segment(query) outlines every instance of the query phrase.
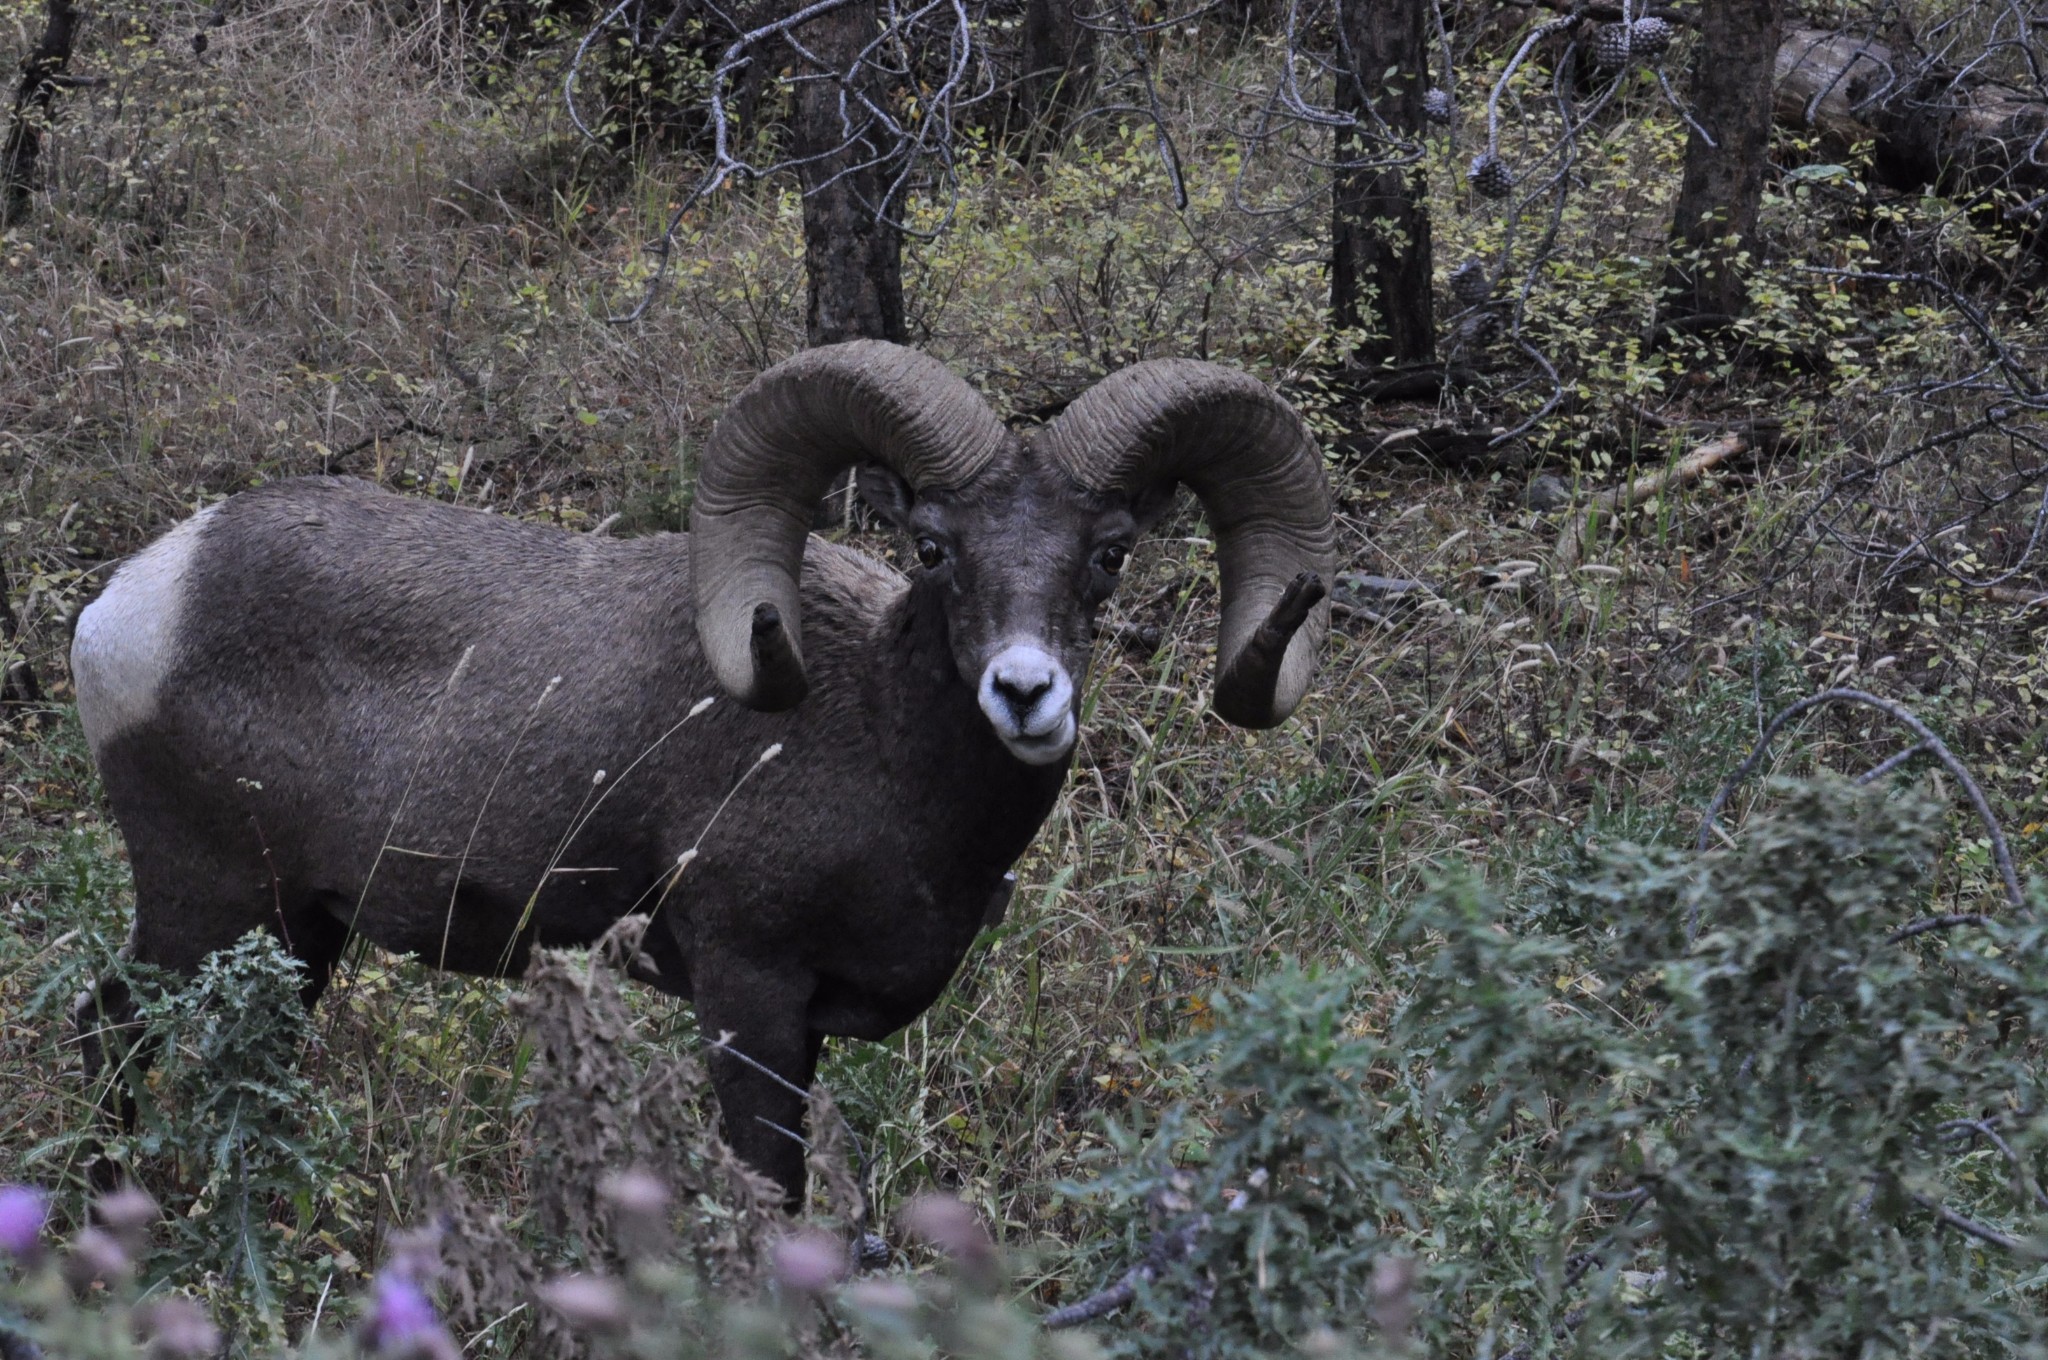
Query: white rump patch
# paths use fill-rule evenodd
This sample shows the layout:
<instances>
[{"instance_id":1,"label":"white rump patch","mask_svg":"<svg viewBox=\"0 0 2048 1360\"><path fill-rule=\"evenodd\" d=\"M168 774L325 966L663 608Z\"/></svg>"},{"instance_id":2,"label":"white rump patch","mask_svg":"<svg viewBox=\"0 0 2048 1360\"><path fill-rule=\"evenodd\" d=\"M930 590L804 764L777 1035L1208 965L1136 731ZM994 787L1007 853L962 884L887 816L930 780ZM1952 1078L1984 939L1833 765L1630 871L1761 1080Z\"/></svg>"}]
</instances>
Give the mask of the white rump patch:
<instances>
[{"instance_id":1,"label":"white rump patch","mask_svg":"<svg viewBox=\"0 0 2048 1360\"><path fill-rule=\"evenodd\" d=\"M105 591L80 614L71 651L71 664L81 721L88 741L96 753L111 739L148 720L156 711L160 687L172 664L190 567L205 522L220 508L216 503L183 522L120 567Z\"/></svg>"}]
</instances>

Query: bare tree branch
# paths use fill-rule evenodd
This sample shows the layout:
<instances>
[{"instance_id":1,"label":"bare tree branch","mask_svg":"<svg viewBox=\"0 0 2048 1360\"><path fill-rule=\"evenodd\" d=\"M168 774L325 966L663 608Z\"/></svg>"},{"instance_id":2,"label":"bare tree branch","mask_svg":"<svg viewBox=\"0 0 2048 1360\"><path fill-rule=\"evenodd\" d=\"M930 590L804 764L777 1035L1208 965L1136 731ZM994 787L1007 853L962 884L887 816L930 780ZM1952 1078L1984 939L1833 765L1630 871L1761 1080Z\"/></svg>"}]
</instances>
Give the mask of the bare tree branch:
<instances>
[{"instance_id":1,"label":"bare tree branch","mask_svg":"<svg viewBox=\"0 0 2048 1360\"><path fill-rule=\"evenodd\" d=\"M1794 719L1813 709L1831 703L1851 703L1873 708L1911 731L1961 785L1985 829L2008 903L2017 911L2024 908L2024 897L2006 836L1977 780L1941 739L1903 704L1861 690L1837 687L1806 697L1786 707L1770 720L1752 751L1720 787L1705 812L1695 847L1702 854L1708 849L1719 816L1736 790L1762 762L1771 740ZM1688 936L1696 932L1698 905L1687 922Z\"/></svg>"}]
</instances>

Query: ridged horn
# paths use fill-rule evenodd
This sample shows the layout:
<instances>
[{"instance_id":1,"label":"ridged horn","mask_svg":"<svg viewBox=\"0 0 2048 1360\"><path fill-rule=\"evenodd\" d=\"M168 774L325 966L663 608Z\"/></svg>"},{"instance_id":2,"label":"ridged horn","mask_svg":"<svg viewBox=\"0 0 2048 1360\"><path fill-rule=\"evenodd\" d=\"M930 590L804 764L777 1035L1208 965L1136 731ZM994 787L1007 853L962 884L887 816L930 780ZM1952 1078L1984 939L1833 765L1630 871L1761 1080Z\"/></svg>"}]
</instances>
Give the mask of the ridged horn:
<instances>
[{"instance_id":1,"label":"ridged horn","mask_svg":"<svg viewBox=\"0 0 2048 1360\"><path fill-rule=\"evenodd\" d=\"M815 507L839 472L860 462L882 462L919 491L959 489L980 473L1013 438L977 392L938 361L910 349L880 341L853 341L801 352L765 371L727 407L704 448L692 514L690 555L699 641L720 685L746 706L773 712L791 707L805 695L798 585L805 542Z\"/></svg>"},{"instance_id":2,"label":"ridged horn","mask_svg":"<svg viewBox=\"0 0 2048 1360\"><path fill-rule=\"evenodd\" d=\"M1293 712L1308 688L1330 613L1326 598L1336 559L1333 511L1319 447L1299 414L1266 385L1235 369L1194 360L1156 360L1122 369L1083 393L1039 434L1037 445L1077 483L1096 492L1132 494L1179 481L1202 501L1215 534L1222 596L1214 709L1236 726L1275 727Z\"/></svg>"}]
</instances>

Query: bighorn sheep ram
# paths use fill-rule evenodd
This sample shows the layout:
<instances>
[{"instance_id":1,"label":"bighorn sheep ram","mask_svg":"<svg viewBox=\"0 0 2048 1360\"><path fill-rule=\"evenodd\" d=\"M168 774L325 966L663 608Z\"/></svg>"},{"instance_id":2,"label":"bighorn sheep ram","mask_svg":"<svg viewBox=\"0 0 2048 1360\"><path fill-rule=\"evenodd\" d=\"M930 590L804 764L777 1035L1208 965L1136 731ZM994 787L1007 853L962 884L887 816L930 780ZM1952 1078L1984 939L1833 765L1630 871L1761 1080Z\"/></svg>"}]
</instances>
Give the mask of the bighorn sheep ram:
<instances>
[{"instance_id":1,"label":"bighorn sheep ram","mask_svg":"<svg viewBox=\"0 0 2048 1360\"><path fill-rule=\"evenodd\" d=\"M1276 726L1303 698L1326 625L1334 520L1318 448L1296 412L1258 381L1212 363L1144 362L1104 379L1028 440L1006 428L974 390L934 360L892 345L859 341L805 352L766 371L731 404L705 446L690 533L622 540L563 532L331 478L278 481L207 508L130 560L79 620L72 657L80 715L132 859L137 907L128 955L185 974L253 928L269 928L306 967L309 1006L353 933L444 968L499 975L522 971L530 947L590 943L626 914L657 908L632 971L661 990L694 1001L701 1029L806 1088L826 1035L881 1039L929 1008L1004 895L1007 874L1050 812L1070 760L1095 621L1137 536L1185 483L1207 507L1223 588L1214 709L1240 726ZM743 1159L801 1195L798 1096L729 1056L712 1067L726 1132ZM833 476L858 465L866 497L913 538L919 568L908 579L862 554L807 537L808 518ZM132 1021L134 1001L111 975L79 999L88 1069L99 1070L105 1026Z\"/></svg>"}]
</instances>

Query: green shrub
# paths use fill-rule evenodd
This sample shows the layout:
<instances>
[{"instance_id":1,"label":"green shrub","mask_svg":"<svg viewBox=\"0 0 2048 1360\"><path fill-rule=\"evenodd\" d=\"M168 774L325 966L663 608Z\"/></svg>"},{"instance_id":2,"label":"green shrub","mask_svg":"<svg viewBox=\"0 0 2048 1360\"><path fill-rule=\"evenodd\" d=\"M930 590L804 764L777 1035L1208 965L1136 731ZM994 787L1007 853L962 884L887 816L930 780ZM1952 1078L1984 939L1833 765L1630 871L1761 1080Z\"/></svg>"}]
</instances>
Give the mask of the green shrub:
<instances>
[{"instance_id":1,"label":"green shrub","mask_svg":"<svg viewBox=\"0 0 2048 1360\"><path fill-rule=\"evenodd\" d=\"M1371 1085L1372 1069L1385 1058L1383 1042L1358 1024L1363 979L1353 974L1288 969L1260 986L1219 996L1214 1004L1215 1030L1177 1045L1177 1058L1202 1065L1204 1084L1230 1099L1213 1127L1192 1103L1175 1107L1142 1146L1125 1130L1113 1130L1113 1143L1131 1162L1095 1188L1132 1221L1131 1246L1155 1257L1133 1282L1142 1310L1164 1323L1114 1336L1116 1349L1140 1355L1208 1355L1287 1346L1331 1318L1355 1314L1377 1260L1414 1227L1399 1164L1401 1134L1385 1125Z\"/></svg>"},{"instance_id":2,"label":"green shrub","mask_svg":"<svg viewBox=\"0 0 2048 1360\"><path fill-rule=\"evenodd\" d=\"M902 1216L910 1240L936 1248L947 1266L852 1281L844 1230L861 1212L832 1106L814 1104L814 1163L842 1232L785 1225L766 1190L691 1116L703 1084L694 1059L630 1060L615 975L601 961L543 957L519 1006L536 1033L537 1175L554 1177L523 1234L453 1196L433 1232L400 1241L346 1344L373 1355L454 1353L428 1293L474 1327L543 1301L517 1328L524 1354L777 1358L858 1352L889 1357L1247 1356L1421 1348L1445 1355L2004 1355L2040 1352L2048 1119L2041 1113L2048 939L2038 919L1926 914L1945 832L1940 805L1917 794L1824 780L1773 785L1774 808L1730 848L1702 857L1631 847L1613 848L1575 882L1512 908L1469 876L1454 876L1416 905L1389 970L1280 968L1262 983L1218 995L1207 1028L1171 1046L1164 1063L1184 1092L1146 1136L1111 1130L1121 1166L1077 1193L1123 1230L1119 1288L1048 1320L1062 1325L1117 1314L1094 1340L1042 1330L1004 1293L1005 1263L969 1208L955 1200L920 1200ZM304 1194L335 1172L295 1104L293 968L259 938L215 960L195 985L149 1009L166 1044L183 1149L210 1167L201 1213L178 1232L259 1278L265 1243L212 1230L257 1195ZM55 1266L11 1223L0 1230L18 1273L0 1292L0 1320L80 1358L123 1355L162 1323L131 1286L127 1245L81 1236ZM328 1354L344 1344L332 1325L297 1354ZM15 1190L7 1212L40 1220L38 1202Z\"/></svg>"},{"instance_id":3,"label":"green shrub","mask_svg":"<svg viewBox=\"0 0 2048 1360\"><path fill-rule=\"evenodd\" d=\"M1944 822L1933 802L1831 780L1778 786L1778 808L1731 849L1702 858L1624 847L1557 899L1511 911L1475 881L1456 877L1416 906L1399 978L1292 971L1218 1001L1216 1031L1181 1042L1175 1055L1228 1099L1213 1122L1183 1103L1096 1193L1126 1221L1128 1240L1166 1243L1136 1291L1143 1316L1113 1340L1132 1354L1250 1354L1301 1341L1319 1320L1356 1319L1374 1255L1412 1254L1423 1263L1425 1336L1442 1352L1755 1355L2004 1354L2048 1340L2039 1312L2048 1117L2041 1114L2042 928L2034 918L1903 931L1926 910Z\"/></svg>"},{"instance_id":4,"label":"green shrub","mask_svg":"<svg viewBox=\"0 0 2048 1360\"><path fill-rule=\"evenodd\" d=\"M141 988L142 1046L160 1056L138 1099L138 1128L128 1154L146 1166L175 1172L192 1197L188 1210L167 1220L168 1249L152 1263L155 1279L199 1282L228 1319L256 1337L281 1341L284 1333L276 1274L291 1258L280 1250L284 1220L297 1238L305 1236L325 1195L347 1172L351 1135L300 1064L313 1035L310 1018L300 999L304 968L271 935L258 932L208 957L195 978L181 986Z\"/></svg>"}]
</instances>

